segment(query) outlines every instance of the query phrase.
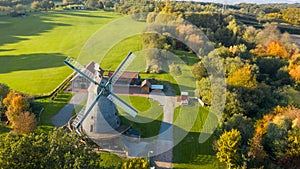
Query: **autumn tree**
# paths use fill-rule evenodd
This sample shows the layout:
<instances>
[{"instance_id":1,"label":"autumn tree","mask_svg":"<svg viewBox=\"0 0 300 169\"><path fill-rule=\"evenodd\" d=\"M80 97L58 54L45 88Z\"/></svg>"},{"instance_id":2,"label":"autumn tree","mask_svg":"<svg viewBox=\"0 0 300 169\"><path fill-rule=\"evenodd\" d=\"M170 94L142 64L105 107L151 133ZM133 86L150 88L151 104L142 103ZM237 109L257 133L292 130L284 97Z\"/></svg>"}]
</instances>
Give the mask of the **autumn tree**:
<instances>
[{"instance_id":1,"label":"autumn tree","mask_svg":"<svg viewBox=\"0 0 300 169\"><path fill-rule=\"evenodd\" d=\"M281 34L276 24L272 24L268 23L264 25L264 29L259 32L256 37L256 42L261 45L266 46L271 42L275 41L279 41L281 36Z\"/></svg>"},{"instance_id":2,"label":"autumn tree","mask_svg":"<svg viewBox=\"0 0 300 169\"><path fill-rule=\"evenodd\" d=\"M251 66L249 65L244 65L243 67L238 69L231 74L229 76L227 79L227 83L232 86L238 86L248 88L253 88L257 87L257 83L256 78L254 74L251 69Z\"/></svg>"},{"instance_id":3,"label":"autumn tree","mask_svg":"<svg viewBox=\"0 0 300 169\"><path fill-rule=\"evenodd\" d=\"M9 121L14 122L15 118L22 112L27 111L29 107L29 103L27 99L23 97L20 93L13 91L11 91L3 101L4 104L7 108L6 115Z\"/></svg>"},{"instance_id":4,"label":"autumn tree","mask_svg":"<svg viewBox=\"0 0 300 169\"><path fill-rule=\"evenodd\" d=\"M257 164L263 164L267 167L271 167L273 165L274 169L274 165L286 168L299 168L299 145L298 141L299 136L300 124L298 120L300 117L300 110L296 108L292 107L276 107L273 111L266 115L260 120L257 123L254 136L250 142L250 149L249 154Z\"/></svg>"},{"instance_id":5,"label":"autumn tree","mask_svg":"<svg viewBox=\"0 0 300 169\"><path fill-rule=\"evenodd\" d=\"M20 114L16 116L14 122L12 124L13 131L16 133L30 133L34 131L36 127L36 119L34 114L30 112L26 111L25 112L21 112Z\"/></svg>"},{"instance_id":6,"label":"autumn tree","mask_svg":"<svg viewBox=\"0 0 300 169\"><path fill-rule=\"evenodd\" d=\"M11 91L3 101L3 102L7 109L6 113L5 113L8 119L12 124L13 131L18 134L29 133L34 131L36 124L35 114L29 112L29 103L27 99L19 93L14 91Z\"/></svg>"},{"instance_id":7,"label":"autumn tree","mask_svg":"<svg viewBox=\"0 0 300 169\"><path fill-rule=\"evenodd\" d=\"M248 26L244 32L243 36L242 36L245 41L252 46L254 43L255 45L256 39L256 37L259 31L254 28L253 26L249 26L249 28Z\"/></svg>"},{"instance_id":8,"label":"autumn tree","mask_svg":"<svg viewBox=\"0 0 300 169\"><path fill-rule=\"evenodd\" d=\"M228 168L234 167L238 167L241 161L240 146L241 135L239 131L235 129L233 129L229 131L225 131L220 137L217 142L217 158L218 158L220 162L224 162L227 164Z\"/></svg>"},{"instance_id":9,"label":"autumn tree","mask_svg":"<svg viewBox=\"0 0 300 169\"><path fill-rule=\"evenodd\" d=\"M288 59L289 57L289 55L284 46L278 41L274 41L270 42L267 46L267 55L275 56L283 59Z\"/></svg>"},{"instance_id":10,"label":"autumn tree","mask_svg":"<svg viewBox=\"0 0 300 169\"><path fill-rule=\"evenodd\" d=\"M290 59L289 68L288 66L290 76L297 82L300 83L300 54L296 55L295 54L291 60Z\"/></svg>"}]
</instances>

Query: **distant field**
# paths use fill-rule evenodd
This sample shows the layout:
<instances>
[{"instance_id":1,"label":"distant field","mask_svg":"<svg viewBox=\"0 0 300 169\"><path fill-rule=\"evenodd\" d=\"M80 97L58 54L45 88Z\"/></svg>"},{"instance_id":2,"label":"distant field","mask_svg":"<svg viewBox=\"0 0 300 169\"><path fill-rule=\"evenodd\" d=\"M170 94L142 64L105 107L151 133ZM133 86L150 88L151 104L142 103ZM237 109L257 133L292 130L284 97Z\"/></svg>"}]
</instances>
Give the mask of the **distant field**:
<instances>
[{"instance_id":1,"label":"distant field","mask_svg":"<svg viewBox=\"0 0 300 169\"><path fill-rule=\"evenodd\" d=\"M0 81L7 84L13 89L29 94L47 94L60 84L72 71L63 64L63 60L68 56L76 57L80 54L81 49L89 38L92 35L101 27L111 21L121 16L113 12L93 11L56 11L54 12L46 12L35 14L31 14L26 17L1 17L0 30Z\"/></svg>"}]
</instances>

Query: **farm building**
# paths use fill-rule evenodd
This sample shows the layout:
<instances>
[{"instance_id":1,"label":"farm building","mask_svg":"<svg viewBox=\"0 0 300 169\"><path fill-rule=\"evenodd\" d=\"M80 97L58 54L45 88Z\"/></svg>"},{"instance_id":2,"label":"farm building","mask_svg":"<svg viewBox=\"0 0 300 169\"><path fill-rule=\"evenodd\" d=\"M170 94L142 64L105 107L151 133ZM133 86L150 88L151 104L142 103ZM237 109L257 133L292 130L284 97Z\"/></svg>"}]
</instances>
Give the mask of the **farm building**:
<instances>
[{"instance_id":1,"label":"farm building","mask_svg":"<svg viewBox=\"0 0 300 169\"><path fill-rule=\"evenodd\" d=\"M188 92L181 92L181 93L180 99L181 105L188 105L189 103L189 101Z\"/></svg>"},{"instance_id":2,"label":"farm building","mask_svg":"<svg viewBox=\"0 0 300 169\"><path fill-rule=\"evenodd\" d=\"M89 88L90 83L87 79L83 77L79 74L75 74L75 76L71 79L72 85L71 84L72 90L73 91L78 92L80 91L87 92L88 86ZM88 70L89 71L94 74L96 70L95 69L95 62L91 62L87 65L86 65L84 69ZM104 72L104 71L100 68L99 73L102 77ZM84 71L83 69L82 71Z\"/></svg>"},{"instance_id":3,"label":"farm building","mask_svg":"<svg viewBox=\"0 0 300 169\"><path fill-rule=\"evenodd\" d=\"M129 94L127 93L134 94L149 94L151 91L151 84L148 80L144 80L142 83L140 76L138 72L124 72L116 82L113 87L113 91L116 93L123 94ZM83 77L79 74L76 74L71 80L72 84L71 86L71 90L77 92L87 92L88 86L89 88L90 83L87 79ZM96 72L95 68L98 69L99 74L102 78L102 80L106 80L112 76L114 72L115 71L108 71L106 75L105 71L99 67L95 67L96 64L95 62L91 62L82 70L83 72L85 68L93 74L97 73Z\"/></svg>"},{"instance_id":4,"label":"farm building","mask_svg":"<svg viewBox=\"0 0 300 169\"><path fill-rule=\"evenodd\" d=\"M151 83L147 80L149 79L145 79L141 84L141 93L150 93Z\"/></svg>"},{"instance_id":5,"label":"farm building","mask_svg":"<svg viewBox=\"0 0 300 169\"><path fill-rule=\"evenodd\" d=\"M139 85L141 84L141 80L140 76L138 72L126 72L122 73L120 77L116 83L119 84L124 84L128 85L126 84L135 85ZM108 75L107 75L109 79L112 75L113 75L114 71L108 71Z\"/></svg>"}]
</instances>

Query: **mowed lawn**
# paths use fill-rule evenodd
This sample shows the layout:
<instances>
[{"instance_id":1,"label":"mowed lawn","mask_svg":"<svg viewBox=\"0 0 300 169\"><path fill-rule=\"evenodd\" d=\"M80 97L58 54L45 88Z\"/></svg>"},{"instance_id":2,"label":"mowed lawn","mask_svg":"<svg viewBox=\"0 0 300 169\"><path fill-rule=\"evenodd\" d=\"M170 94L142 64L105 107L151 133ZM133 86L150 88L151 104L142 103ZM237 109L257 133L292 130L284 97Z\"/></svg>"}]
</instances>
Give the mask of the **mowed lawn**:
<instances>
[{"instance_id":1,"label":"mowed lawn","mask_svg":"<svg viewBox=\"0 0 300 169\"><path fill-rule=\"evenodd\" d=\"M88 39L98 30L104 25L122 16L113 12L93 11L52 11L33 14L30 14L26 17L1 17L0 28L0 82L8 84L13 89L29 94L38 95L50 93L56 87L73 71L64 65L63 61L67 56L71 56L77 58L82 48Z\"/></svg>"},{"instance_id":2,"label":"mowed lawn","mask_svg":"<svg viewBox=\"0 0 300 169\"><path fill-rule=\"evenodd\" d=\"M184 139L179 142L173 149L173 168L179 168L184 169L189 168L202 169L206 169L211 168L213 169L218 168L222 169L226 168L226 164L220 163L216 157L212 147L213 141L213 136L209 138L206 142L202 143L198 143L199 136L209 112L206 107L190 106L186 106L182 107L176 107L174 114L174 136L182 130L188 132ZM197 109L200 111L195 111Z\"/></svg>"},{"instance_id":3,"label":"mowed lawn","mask_svg":"<svg viewBox=\"0 0 300 169\"><path fill-rule=\"evenodd\" d=\"M151 99L145 98L147 97L131 96L128 97L124 96L119 96L131 105L138 111L138 115L134 118L133 118L123 111L124 110L119 109L120 116L121 122L124 125L130 126L131 125L134 130L136 130L141 133L141 136L145 138L156 136L160 133L159 132L163 116L163 110L162 106L159 105L159 103Z\"/></svg>"}]
</instances>

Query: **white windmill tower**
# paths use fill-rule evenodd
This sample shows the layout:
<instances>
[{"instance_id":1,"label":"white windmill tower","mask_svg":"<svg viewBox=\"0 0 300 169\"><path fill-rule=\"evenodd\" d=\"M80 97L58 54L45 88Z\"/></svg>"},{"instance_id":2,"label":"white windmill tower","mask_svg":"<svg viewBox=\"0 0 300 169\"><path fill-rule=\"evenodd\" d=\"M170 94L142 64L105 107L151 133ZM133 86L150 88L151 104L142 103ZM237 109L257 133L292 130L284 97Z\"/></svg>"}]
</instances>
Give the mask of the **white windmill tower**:
<instances>
[{"instance_id":1,"label":"white windmill tower","mask_svg":"<svg viewBox=\"0 0 300 169\"><path fill-rule=\"evenodd\" d=\"M89 91L86 105L82 109L78 114L74 120L72 124L73 128L77 131L82 131L88 136L92 136L98 134L103 135L108 134L116 134L115 129L120 126L120 122L116 105L123 109L127 113L133 117L137 116L137 111L132 107L113 93L112 92L112 87L124 72L130 63L134 60L135 56L134 54L130 52L110 78L101 77L97 69L99 69L99 65L95 65L96 74L91 73L90 71L86 69L73 58L69 57L64 61L64 63L91 82L88 91Z\"/></svg>"}]
</instances>

